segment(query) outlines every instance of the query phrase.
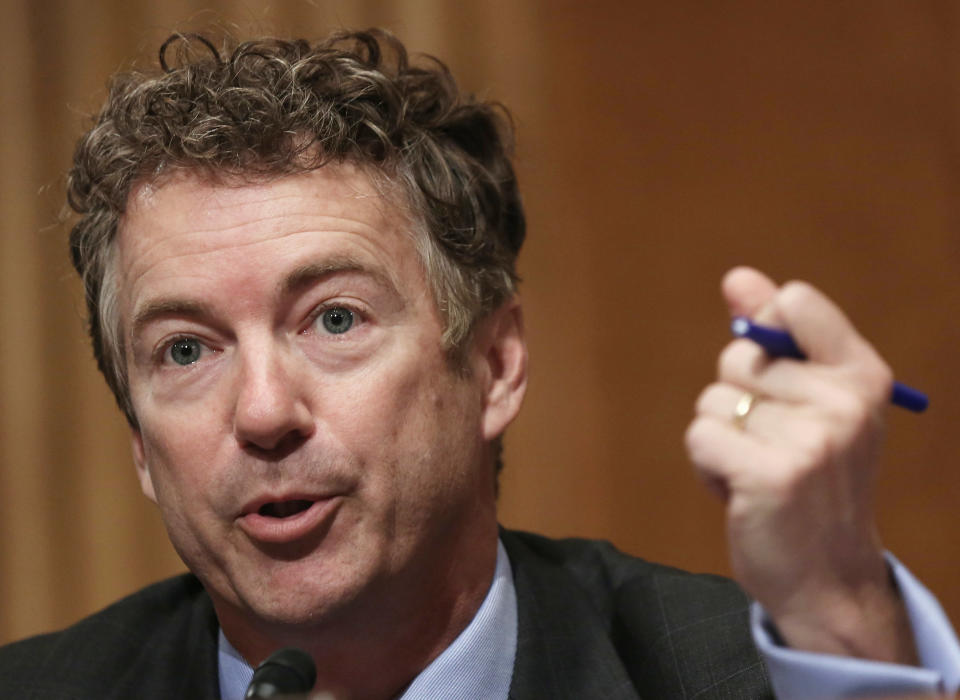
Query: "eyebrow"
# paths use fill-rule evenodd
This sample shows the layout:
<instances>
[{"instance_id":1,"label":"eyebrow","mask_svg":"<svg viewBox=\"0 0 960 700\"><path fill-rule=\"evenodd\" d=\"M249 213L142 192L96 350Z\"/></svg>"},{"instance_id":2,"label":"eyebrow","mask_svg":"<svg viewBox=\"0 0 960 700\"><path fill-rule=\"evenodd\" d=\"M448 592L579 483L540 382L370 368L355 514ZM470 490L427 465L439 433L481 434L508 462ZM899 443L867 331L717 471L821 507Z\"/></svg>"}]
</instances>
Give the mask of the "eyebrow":
<instances>
[{"instance_id":1,"label":"eyebrow","mask_svg":"<svg viewBox=\"0 0 960 700\"><path fill-rule=\"evenodd\" d=\"M347 256L333 258L320 263L312 263L296 268L283 279L278 286L278 295L282 297L303 289L334 275L346 273L357 273L370 277L376 283L398 298L400 298L398 287L391 276L386 272L378 268L373 268L352 257Z\"/></svg>"},{"instance_id":2,"label":"eyebrow","mask_svg":"<svg viewBox=\"0 0 960 700\"><path fill-rule=\"evenodd\" d=\"M318 263L309 264L293 269L277 286L277 294L281 297L295 293L334 275L348 273L358 273L371 278L379 286L383 288L403 304L404 302L393 279L383 270L372 268L351 257L341 257ZM148 325L159 318L172 316L198 318L212 318L215 314L209 305L188 299L168 298L162 298L149 302L136 312L131 325L131 336L135 341Z\"/></svg>"},{"instance_id":3,"label":"eyebrow","mask_svg":"<svg viewBox=\"0 0 960 700\"><path fill-rule=\"evenodd\" d=\"M209 306L198 302L172 298L174 299L161 299L150 302L136 312L131 325L131 338L135 341L140 335L145 327L158 318L172 316L200 318L208 318L213 315L212 310Z\"/></svg>"}]
</instances>

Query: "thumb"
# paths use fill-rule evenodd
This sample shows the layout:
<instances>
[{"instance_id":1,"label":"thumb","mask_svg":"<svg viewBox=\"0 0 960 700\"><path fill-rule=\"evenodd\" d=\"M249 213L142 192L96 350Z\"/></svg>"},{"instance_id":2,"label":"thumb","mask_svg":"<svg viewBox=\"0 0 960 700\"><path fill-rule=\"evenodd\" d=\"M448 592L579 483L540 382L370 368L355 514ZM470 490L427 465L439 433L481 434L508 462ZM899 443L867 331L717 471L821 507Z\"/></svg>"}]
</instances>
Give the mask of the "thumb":
<instances>
[{"instance_id":1,"label":"thumb","mask_svg":"<svg viewBox=\"0 0 960 700\"><path fill-rule=\"evenodd\" d=\"M725 274L721 284L722 293L731 316L743 316L763 322L774 323L778 320L774 310L774 298L778 291L777 285L768 277L754 268L739 266L730 270Z\"/></svg>"}]
</instances>

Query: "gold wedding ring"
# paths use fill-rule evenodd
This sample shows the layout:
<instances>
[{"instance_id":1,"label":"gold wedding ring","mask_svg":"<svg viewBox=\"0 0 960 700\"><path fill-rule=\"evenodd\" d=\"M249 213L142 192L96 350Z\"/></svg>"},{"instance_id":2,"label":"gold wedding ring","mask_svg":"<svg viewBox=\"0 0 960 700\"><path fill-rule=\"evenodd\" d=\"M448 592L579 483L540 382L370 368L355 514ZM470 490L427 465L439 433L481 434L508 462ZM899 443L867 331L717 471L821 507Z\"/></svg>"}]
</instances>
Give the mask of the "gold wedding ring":
<instances>
[{"instance_id":1,"label":"gold wedding ring","mask_svg":"<svg viewBox=\"0 0 960 700\"><path fill-rule=\"evenodd\" d=\"M759 397L752 393L748 392L744 392L739 399L734 409L732 416L732 422L735 427L741 431L745 430L747 418L759 401Z\"/></svg>"}]
</instances>

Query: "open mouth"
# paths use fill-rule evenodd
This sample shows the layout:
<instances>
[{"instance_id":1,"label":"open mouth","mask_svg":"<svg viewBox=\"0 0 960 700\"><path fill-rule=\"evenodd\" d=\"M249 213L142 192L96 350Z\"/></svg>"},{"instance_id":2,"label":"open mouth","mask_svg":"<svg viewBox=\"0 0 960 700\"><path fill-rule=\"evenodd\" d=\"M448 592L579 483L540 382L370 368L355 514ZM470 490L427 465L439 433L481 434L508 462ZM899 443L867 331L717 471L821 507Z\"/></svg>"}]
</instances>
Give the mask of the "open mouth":
<instances>
[{"instance_id":1,"label":"open mouth","mask_svg":"<svg viewBox=\"0 0 960 700\"><path fill-rule=\"evenodd\" d=\"M285 497L277 494L265 497L277 499L252 502L242 511L237 519L238 525L245 534L256 542L266 544L286 544L302 540L316 534L321 537L331 525L344 499L339 494L315 495L308 492L302 492Z\"/></svg>"},{"instance_id":2,"label":"open mouth","mask_svg":"<svg viewBox=\"0 0 960 700\"><path fill-rule=\"evenodd\" d=\"M306 500L288 500L290 501L270 502L263 505L257 511L259 515L266 517L282 519L294 516L308 509L313 505L314 501Z\"/></svg>"}]
</instances>

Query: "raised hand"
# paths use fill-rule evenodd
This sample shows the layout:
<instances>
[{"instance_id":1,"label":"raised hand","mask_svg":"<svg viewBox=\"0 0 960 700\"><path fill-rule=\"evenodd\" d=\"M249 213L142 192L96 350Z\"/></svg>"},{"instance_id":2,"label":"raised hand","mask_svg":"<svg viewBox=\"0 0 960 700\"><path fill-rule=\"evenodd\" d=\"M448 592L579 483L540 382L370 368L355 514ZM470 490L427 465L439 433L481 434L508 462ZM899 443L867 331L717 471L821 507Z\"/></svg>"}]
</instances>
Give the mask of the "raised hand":
<instances>
[{"instance_id":1,"label":"raised hand","mask_svg":"<svg viewBox=\"0 0 960 700\"><path fill-rule=\"evenodd\" d=\"M808 360L770 359L758 345L743 339L732 341L720 355L717 382L703 390L686 437L687 448L699 475L726 504L730 558L735 577L767 610L787 644L800 649L906 663L915 662L915 652L906 613L888 573L876 527L873 492L892 377L889 367L832 301L807 283L792 282L780 287L756 270L738 267L726 275L721 288L731 313L790 331Z\"/></svg>"}]
</instances>

